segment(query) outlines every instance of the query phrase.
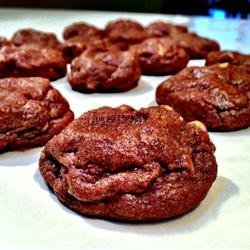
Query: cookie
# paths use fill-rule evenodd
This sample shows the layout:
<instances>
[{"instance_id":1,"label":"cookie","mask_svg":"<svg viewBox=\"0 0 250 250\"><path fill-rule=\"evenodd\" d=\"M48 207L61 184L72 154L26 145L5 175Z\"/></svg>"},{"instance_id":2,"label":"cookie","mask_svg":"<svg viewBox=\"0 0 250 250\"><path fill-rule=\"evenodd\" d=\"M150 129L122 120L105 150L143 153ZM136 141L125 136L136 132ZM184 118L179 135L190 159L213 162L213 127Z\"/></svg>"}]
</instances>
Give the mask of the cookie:
<instances>
[{"instance_id":1,"label":"cookie","mask_svg":"<svg viewBox=\"0 0 250 250\"><path fill-rule=\"evenodd\" d=\"M149 37L165 37L178 32L187 32L188 30L187 26L177 25L161 21L157 21L150 24L145 28L146 32Z\"/></svg>"},{"instance_id":2,"label":"cookie","mask_svg":"<svg viewBox=\"0 0 250 250\"><path fill-rule=\"evenodd\" d=\"M150 38L145 40L139 44L132 47L131 49L139 58L142 74L149 75L162 75L166 74L175 73L184 68L187 64L189 60L189 56L187 52L182 48L177 45L171 39L163 37L164 38Z\"/></svg>"},{"instance_id":3,"label":"cookie","mask_svg":"<svg viewBox=\"0 0 250 250\"><path fill-rule=\"evenodd\" d=\"M71 71L68 75L68 80L73 90L81 92L89 93L98 92L119 92L126 91L137 86L141 73L138 58L132 53L128 51L121 52L120 50L108 48L100 46L101 47L94 47L88 49L78 57L73 60L71 64Z\"/></svg>"},{"instance_id":4,"label":"cookie","mask_svg":"<svg viewBox=\"0 0 250 250\"><path fill-rule=\"evenodd\" d=\"M0 78L11 77L37 76L47 78L51 80L55 80L59 78L64 77L66 73L66 62L61 53L58 49L35 46L33 43L28 45L23 45L18 47L14 46L3 46L0 50Z\"/></svg>"},{"instance_id":5,"label":"cookie","mask_svg":"<svg viewBox=\"0 0 250 250\"><path fill-rule=\"evenodd\" d=\"M106 36L107 36L110 41L120 47L121 50L126 50L130 47L129 46L140 42L144 40L147 36L143 26L137 22L132 20L126 19L120 19L115 21L108 23L105 29Z\"/></svg>"},{"instance_id":6,"label":"cookie","mask_svg":"<svg viewBox=\"0 0 250 250\"><path fill-rule=\"evenodd\" d=\"M235 51L215 51L209 53L206 58L206 65L210 65L218 63L222 63L227 62L231 64L238 65L246 67L249 72L250 72L250 55L243 54Z\"/></svg>"},{"instance_id":7,"label":"cookie","mask_svg":"<svg viewBox=\"0 0 250 250\"><path fill-rule=\"evenodd\" d=\"M84 22L76 22L78 23L74 23L66 27L65 28L63 32L63 38L66 40L73 37L79 36L87 38L90 37L94 36L95 37L102 37L103 35L103 31L100 29L90 24L88 24Z\"/></svg>"},{"instance_id":8,"label":"cookie","mask_svg":"<svg viewBox=\"0 0 250 250\"><path fill-rule=\"evenodd\" d=\"M249 74L244 67L237 66L226 63L216 65L201 67L191 67L183 69L182 71L168 79L157 87L156 98L158 104L166 104L171 106L179 113L183 116L186 121L198 120L204 123L209 130L214 131L232 131L247 127L250 125L250 85Z\"/></svg>"},{"instance_id":9,"label":"cookie","mask_svg":"<svg viewBox=\"0 0 250 250\"><path fill-rule=\"evenodd\" d=\"M11 41L14 45L19 46L29 44L34 44L35 46L48 47L58 48L62 45L61 44L54 33L45 32L34 29L21 29L17 31L16 31L13 36L12 35Z\"/></svg>"},{"instance_id":10,"label":"cookie","mask_svg":"<svg viewBox=\"0 0 250 250\"><path fill-rule=\"evenodd\" d=\"M182 117L168 107L161 106L157 107L143 108L138 111L126 105L115 108L104 107L84 113L79 119L74 120L65 130L48 142L41 155L39 163L41 173L45 181L53 190L61 202L80 213L91 216L128 221L154 221L179 216L197 207L205 197L216 177L217 166L214 154L215 148L210 139L203 124L199 122L185 123Z\"/></svg>"},{"instance_id":11,"label":"cookie","mask_svg":"<svg viewBox=\"0 0 250 250\"><path fill-rule=\"evenodd\" d=\"M195 59L206 58L207 54L212 51L215 51L220 49L219 45L216 41L202 37L201 37L194 33L184 32L176 32L172 34L171 33L170 38L174 40L173 41L186 50L192 59Z\"/></svg>"},{"instance_id":12,"label":"cookie","mask_svg":"<svg viewBox=\"0 0 250 250\"><path fill-rule=\"evenodd\" d=\"M92 48L99 47L101 46L106 48L107 49L111 48L112 47L118 49L120 49L118 47L112 44L106 39L102 39L94 37L88 37L88 38L80 36L77 36L67 39L63 45L63 54L66 61L70 63L72 60L84 52L87 48L91 47Z\"/></svg>"},{"instance_id":13,"label":"cookie","mask_svg":"<svg viewBox=\"0 0 250 250\"><path fill-rule=\"evenodd\" d=\"M63 55L66 60L66 61L70 63L73 59L81 54L86 50L88 45L90 41L90 39L85 37L79 36L75 36L68 39L64 42L62 52L63 50Z\"/></svg>"},{"instance_id":14,"label":"cookie","mask_svg":"<svg viewBox=\"0 0 250 250\"><path fill-rule=\"evenodd\" d=\"M47 141L62 130L69 122L73 120L73 114L67 102L58 91L53 88L47 79L36 77L30 78L10 78L0 79L0 151L2 152L10 150L20 150L44 145Z\"/></svg>"}]
</instances>

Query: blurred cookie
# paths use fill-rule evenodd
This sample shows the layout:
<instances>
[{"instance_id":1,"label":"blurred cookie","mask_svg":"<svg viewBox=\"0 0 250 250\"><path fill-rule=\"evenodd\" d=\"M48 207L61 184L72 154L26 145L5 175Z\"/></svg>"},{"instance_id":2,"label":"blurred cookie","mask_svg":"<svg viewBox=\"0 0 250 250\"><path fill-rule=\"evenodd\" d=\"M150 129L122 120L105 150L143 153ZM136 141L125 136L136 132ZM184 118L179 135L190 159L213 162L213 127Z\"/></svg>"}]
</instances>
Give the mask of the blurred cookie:
<instances>
[{"instance_id":1,"label":"blurred cookie","mask_svg":"<svg viewBox=\"0 0 250 250\"><path fill-rule=\"evenodd\" d=\"M132 221L152 221L179 216L197 207L205 197L216 177L217 166L214 154L215 148L210 139L203 124L199 122L186 123L179 115L168 107L161 106L159 107L143 108L138 111L128 106L121 106L117 108L105 107L85 113L80 118L75 120L64 130L48 142L41 155L39 163L41 173L45 181L54 191L59 200L72 209L85 215L114 219Z\"/></svg>"},{"instance_id":2,"label":"blurred cookie","mask_svg":"<svg viewBox=\"0 0 250 250\"><path fill-rule=\"evenodd\" d=\"M171 39L163 37L165 38L150 38L145 40L138 45L132 46L131 50L139 57L140 65L143 74L148 75L161 75L175 73L184 68L187 64L189 60L189 56L187 52L182 48L177 45Z\"/></svg>"},{"instance_id":3,"label":"blurred cookie","mask_svg":"<svg viewBox=\"0 0 250 250\"><path fill-rule=\"evenodd\" d=\"M80 36L77 36L67 39L63 45L63 55L67 62L70 62L75 58L84 52L87 48L91 47L93 48L101 46L107 48L107 49L112 47L118 49L120 49L118 47L112 44L106 39L99 39L95 37L88 37L88 38Z\"/></svg>"},{"instance_id":4,"label":"blurred cookie","mask_svg":"<svg viewBox=\"0 0 250 250\"><path fill-rule=\"evenodd\" d=\"M170 38L181 47L185 49L188 53L192 59L206 58L207 54L212 51L215 51L220 49L219 45L216 41L199 36L198 35L194 33L184 32L176 32L172 34L171 34Z\"/></svg>"},{"instance_id":5,"label":"blurred cookie","mask_svg":"<svg viewBox=\"0 0 250 250\"><path fill-rule=\"evenodd\" d=\"M66 62L62 55L62 53L57 49L46 47L35 46L33 43L28 45L23 45L18 47L14 46L3 46L0 50L0 78L11 77L36 76L47 78L51 80L55 80L59 78L64 77L66 73Z\"/></svg>"},{"instance_id":6,"label":"blurred cookie","mask_svg":"<svg viewBox=\"0 0 250 250\"><path fill-rule=\"evenodd\" d=\"M149 37L162 37L169 36L177 32L187 32L188 30L187 26L177 25L161 21L157 21L150 24L145 28L146 32Z\"/></svg>"},{"instance_id":7,"label":"blurred cookie","mask_svg":"<svg viewBox=\"0 0 250 250\"><path fill-rule=\"evenodd\" d=\"M166 104L171 106L179 113L183 116L186 121L199 120L204 123L209 130L220 131L230 131L239 129L250 126L250 83L249 74L244 67L231 65L227 63L202 67L191 67L183 69L182 71L168 79L157 88L156 97L158 104Z\"/></svg>"},{"instance_id":8,"label":"blurred cookie","mask_svg":"<svg viewBox=\"0 0 250 250\"><path fill-rule=\"evenodd\" d=\"M10 78L0 79L0 151L17 150L35 147L42 146L51 138L56 134L58 134L69 122L73 120L73 114L67 102L58 91L53 88L47 79L36 77L32 78Z\"/></svg>"},{"instance_id":9,"label":"blurred cookie","mask_svg":"<svg viewBox=\"0 0 250 250\"><path fill-rule=\"evenodd\" d=\"M71 64L71 71L68 75L68 80L73 90L89 93L94 92L119 92L126 91L137 86L141 73L138 58L132 53L128 51L124 52L118 50L103 46L98 46L87 49L83 54L73 60Z\"/></svg>"},{"instance_id":10,"label":"blurred cookie","mask_svg":"<svg viewBox=\"0 0 250 250\"><path fill-rule=\"evenodd\" d=\"M111 42L117 45L122 50L126 50L130 47L129 46L140 42L144 40L147 36L143 26L137 22L132 20L126 19L118 19L107 24L105 31L106 35L110 41Z\"/></svg>"},{"instance_id":11,"label":"blurred cookie","mask_svg":"<svg viewBox=\"0 0 250 250\"><path fill-rule=\"evenodd\" d=\"M75 36L66 40L63 44L63 50L62 48L64 59L65 57L66 61L70 63L74 58L78 56L85 51L89 43L89 38L79 36Z\"/></svg>"},{"instance_id":12,"label":"blurred cookie","mask_svg":"<svg viewBox=\"0 0 250 250\"><path fill-rule=\"evenodd\" d=\"M103 35L103 31L100 29L90 24L83 22L76 22L78 23L74 23L66 27L65 28L63 32L63 38L66 40L73 37L79 36L87 38L92 37L102 37Z\"/></svg>"},{"instance_id":13,"label":"blurred cookie","mask_svg":"<svg viewBox=\"0 0 250 250\"><path fill-rule=\"evenodd\" d=\"M15 32L11 39L11 41L14 45L18 46L30 44L34 44L36 46L48 47L59 48L61 44L54 33L45 32L34 29L29 28L27 29L21 29Z\"/></svg>"},{"instance_id":14,"label":"blurred cookie","mask_svg":"<svg viewBox=\"0 0 250 250\"><path fill-rule=\"evenodd\" d=\"M206 60L206 65L211 65L213 64L227 62L231 64L238 65L246 67L249 72L250 72L250 55L248 55L233 51L213 51L208 54Z\"/></svg>"}]
</instances>

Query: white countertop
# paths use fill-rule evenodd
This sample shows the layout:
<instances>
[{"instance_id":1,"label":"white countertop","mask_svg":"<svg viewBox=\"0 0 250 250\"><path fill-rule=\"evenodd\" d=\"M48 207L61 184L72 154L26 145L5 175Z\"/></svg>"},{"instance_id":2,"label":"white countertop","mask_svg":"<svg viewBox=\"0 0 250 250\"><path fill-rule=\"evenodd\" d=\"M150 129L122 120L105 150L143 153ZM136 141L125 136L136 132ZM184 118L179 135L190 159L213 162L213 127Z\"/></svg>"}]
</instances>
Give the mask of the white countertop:
<instances>
[{"instance_id":1,"label":"white countertop","mask_svg":"<svg viewBox=\"0 0 250 250\"><path fill-rule=\"evenodd\" d=\"M0 249L98 249L202 249L250 249L250 128L228 133L209 133L217 148L216 154L218 165L218 176L208 195L198 208L179 218L158 223L144 224L131 224L112 222L99 219L92 219L79 215L63 206L47 188L38 171L38 161L41 148L29 150L24 152L8 152L0 155ZM77 21L86 21L102 27L110 20L123 17L133 18L145 24L158 19L169 20L181 24L185 24L201 35L216 39L220 42L222 49L234 49L250 54L250 21L220 20L214 20L202 17L190 18L179 16L148 14L78 11L72 11L0 9L0 35L10 37L16 29L28 27L55 32L61 39L61 32L65 26ZM143 76L138 87L125 93L115 94L83 94L72 91L65 78L58 80L54 84L68 100L77 117L85 111L105 105L115 106L125 103L137 107L155 105L154 92L157 85L167 77L149 77ZM190 65L204 65L202 60L190 61Z\"/></svg>"}]
</instances>

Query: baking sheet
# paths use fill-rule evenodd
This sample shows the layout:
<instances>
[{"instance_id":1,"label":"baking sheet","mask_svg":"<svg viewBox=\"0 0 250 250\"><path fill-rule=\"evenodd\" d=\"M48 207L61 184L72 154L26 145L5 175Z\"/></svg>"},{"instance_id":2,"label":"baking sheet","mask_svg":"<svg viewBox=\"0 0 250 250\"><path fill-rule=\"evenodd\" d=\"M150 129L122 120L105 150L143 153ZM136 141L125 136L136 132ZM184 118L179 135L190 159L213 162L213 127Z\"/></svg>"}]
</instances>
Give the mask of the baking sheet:
<instances>
[{"instance_id":1,"label":"baking sheet","mask_svg":"<svg viewBox=\"0 0 250 250\"><path fill-rule=\"evenodd\" d=\"M80 215L63 206L45 184L38 171L38 161L41 148L32 149L22 152L9 152L0 155L0 249L143 249L187 249L191 248L222 249L250 249L250 243L250 153L250 128L227 133L209 133L217 149L216 154L218 165L218 177L205 199L198 208L179 218L156 223L144 224L134 224L111 222L99 219L91 219ZM0 9L0 35L11 36L14 31L20 28L31 27L47 31L53 31L60 35L63 27L73 22L83 20L103 27L107 21L123 16L133 18L145 24L156 19L163 19L191 26L191 28L211 37L215 36L221 42L227 39L226 43L221 44L223 48L232 48L248 53L249 43L245 36L241 41L235 35L229 36L218 31L221 27L210 20L198 17L194 19L178 16L166 16L143 14L109 13L74 11L16 10ZM154 93L156 88L166 77L154 77L142 76L138 87L125 93L115 94L83 94L72 91L65 78L52 83L66 97L77 117L85 111L105 105L114 106L120 105L125 103L137 108L155 105ZM239 28L250 23L229 21L234 27ZM204 60L194 60L188 65L204 65ZM198 25L198 20L206 26L205 30ZM232 32L233 28L227 24L229 32ZM237 34L239 29L234 29Z\"/></svg>"}]
</instances>

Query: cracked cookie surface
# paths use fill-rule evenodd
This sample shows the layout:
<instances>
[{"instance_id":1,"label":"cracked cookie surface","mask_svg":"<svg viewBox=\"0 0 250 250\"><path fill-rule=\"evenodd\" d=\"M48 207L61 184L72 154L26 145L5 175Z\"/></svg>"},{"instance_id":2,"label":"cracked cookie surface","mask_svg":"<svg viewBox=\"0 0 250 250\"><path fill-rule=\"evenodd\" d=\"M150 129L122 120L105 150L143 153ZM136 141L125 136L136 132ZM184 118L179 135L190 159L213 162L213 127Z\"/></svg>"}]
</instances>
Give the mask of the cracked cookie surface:
<instances>
[{"instance_id":1,"label":"cracked cookie surface","mask_svg":"<svg viewBox=\"0 0 250 250\"><path fill-rule=\"evenodd\" d=\"M247 127L250 125L250 87L249 74L245 67L235 66L228 63L221 63L223 64L201 67L191 67L183 69L182 71L168 79L157 87L156 98L158 104L166 104L171 106L179 113L183 116L186 121L199 120L204 123L209 130L220 131L231 131Z\"/></svg>"},{"instance_id":2,"label":"cracked cookie surface","mask_svg":"<svg viewBox=\"0 0 250 250\"><path fill-rule=\"evenodd\" d=\"M150 38L145 40L139 44L131 47L131 51L135 53L138 56L142 73L148 75L163 75L177 72L182 69L186 66L189 60L189 55L184 49L180 47L169 38Z\"/></svg>"},{"instance_id":3,"label":"cracked cookie surface","mask_svg":"<svg viewBox=\"0 0 250 250\"><path fill-rule=\"evenodd\" d=\"M137 86L141 75L141 72L138 59L134 54L129 51L122 51L115 49L113 49L109 46L103 46L100 42L100 46L96 46L89 48L83 53L78 57L73 60L71 64L71 71L68 75L68 80L73 90L89 93L94 92L119 92L126 91Z\"/></svg>"},{"instance_id":4,"label":"cracked cookie surface","mask_svg":"<svg viewBox=\"0 0 250 250\"><path fill-rule=\"evenodd\" d=\"M65 57L67 62L72 62L72 60L78 56L80 56L86 49L91 48L97 48L95 49L102 48L108 50L116 49L120 49L115 45L109 42L108 39L101 39L97 37L92 36L85 38L87 37L78 36L74 36L74 37L67 39L63 45L63 49L62 49L64 57L64 59Z\"/></svg>"},{"instance_id":5,"label":"cracked cookie surface","mask_svg":"<svg viewBox=\"0 0 250 250\"><path fill-rule=\"evenodd\" d=\"M35 147L42 146L52 137L60 132L69 122L73 120L73 115L66 100L62 97L60 93L52 87L47 79L36 77L31 78L6 78L0 80L0 151L17 150Z\"/></svg>"},{"instance_id":6,"label":"cracked cookie surface","mask_svg":"<svg viewBox=\"0 0 250 250\"><path fill-rule=\"evenodd\" d=\"M243 54L238 52L232 51L213 51L208 54L206 58L206 65L212 65L214 64L227 62L234 65L237 65L245 67L248 71L250 74L250 55L248 54Z\"/></svg>"},{"instance_id":7,"label":"cracked cookie surface","mask_svg":"<svg viewBox=\"0 0 250 250\"><path fill-rule=\"evenodd\" d=\"M137 22L132 20L126 19L118 19L107 24L107 25L105 29L105 33L107 37L110 41L111 42L115 44L122 50L126 50L130 47L128 46L139 43L144 40L147 36L147 35L143 26Z\"/></svg>"},{"instance_id":8,"label":"cracked cookie surface","mask_svg":"<svg viewBox=\"0 0 250 250\"><path fill-rule=\"evenodd\" d=\"M203 124L199 122L185 123L181 116L168 107L162 106L157 107L143 108L137 111L130 107L124 105L117 108L104 107L84 113L80 118L75 120L64 130L48 142L41 155L39 164L41 174L48 185L52 188L59 199L67 206L85 215L121 220L136 221L150 221L179 216L198 206L205 197L216 177L217 167L214 155L215 147L211 142Z\"/></svg>"},{"instance_id":9,"label":"cracked cookie surface","mask_svg":"<svg viewBox=\"0 0 250 250\"><path fill-rule=\"evenodd\" d=\"M186 50L191 58L192 59L196 59L205 58L209 52L219 50L220 48L219 44L214 40L213 40L206 38L200 36L195 33L187 32L173 32L175 33L171 33L170 38L179 46Z\"/></svg>"},{"instance_id":10,"label":"cracked cookie surface","mask_svg":"<svg viewBox=\"0 0 250 250\"><path fill-rule=\"evenodd\" d=\"M169 36L175 33L184 32L188 32L188 28L185 26L168 23L161 21L157 21L159 22L154 22L150 24L145 28L146 32L149 37L164 37Z\"/></svg>"},{"instance_id":11,"label":"cracked cookie surface","mask_svg":"<svg viewBox=\"0 0 250 250\"><path fill-rule=\"evenodd\" d=\"M21 29L15 32L12 37L11 40L12 43L17 46L25 45L30 44L34 44L35 46L48 47L60 49L61 44L54 33L40 31L40 30L33 29L29 28L31 29Z\"/></svg>"},{"instance_id":12,"label":"cracked cookie surface","mask_svg":"<svg viewBox=\"0 0 250 250\"><path fill-rule=\"evenodd\" d=\"M51 80L55 80L62 77L66 75L66 62L62 55L60 50L49 47L45 47L37 46L33 44L26 44L18 47L10 45L11 46L3 46L0 50L0 78L11 77L16 77L37 76L47 78Z\"/></svg>"},{"instance_id":13,"label":"cracked cookie surface","mask_svg":"<svg viewBox=\"0 0 250 250\"><path fill-rule=\"evenodd\" d=\"M93 25L83 22L75 22L77 23L73 23L65 28L63 32L63 38L66 40L75 37L80 36L85 38L92 37L102 37L103 35L103 30L102 30L98 28Z\"/></svg>"}]
</instances>

